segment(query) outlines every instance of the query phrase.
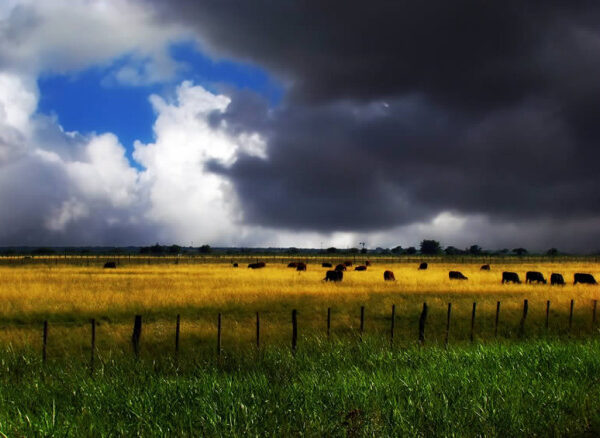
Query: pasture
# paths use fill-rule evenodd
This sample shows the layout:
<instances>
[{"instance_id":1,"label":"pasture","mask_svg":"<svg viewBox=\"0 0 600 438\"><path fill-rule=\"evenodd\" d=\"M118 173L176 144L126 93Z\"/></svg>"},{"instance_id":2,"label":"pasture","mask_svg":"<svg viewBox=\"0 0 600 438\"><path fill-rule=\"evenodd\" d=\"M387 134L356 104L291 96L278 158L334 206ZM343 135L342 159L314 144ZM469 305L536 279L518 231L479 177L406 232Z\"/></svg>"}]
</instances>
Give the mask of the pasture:
<instances>
[{"instance_id":1,"label":"pasture","mask_svg":"<svg viewBox=\"0 0 600 438\"><path fill-rule=\"evenodd\" d=\"M57 259L29 262L5 260L0 265L0 433L4 436L52 435L77 436L117 435L406 436L446 436L597 435L600 431L600 394L598 390L600 343L593 309L600 292L598 285L573 285L573 275L579 271L600 277L600 264L591 261L518 263L492 263L489 271L480 270L480 263L430 262L427 270L418 270L418 263L392 263L374 259L366 271L346 271L342 282L324 282L326 268L312 261L301 273L286 266L289 259L272 259L262 269L235 268L223 259L207 263L179 263L177 259L119 260L116 269L103 269L103 261ZM567 285L501 283L502 271L516 271L524 282L526 270L563 274ZM134 314L143 318L138 357L131 352ZM424 344L418 343L418 326L424 301L428 306ZM297 310L298 343L293 355L291 312ZM453 303L450 330L446 347L447 304ZM448 271L461 271L469 280L449 280ZM175 351L176 316L180 317L179 350ZM383 281L383 271L392 270L397 281ZM528 299L528 315L521 332L524 299ZM94 350L91 346L91 319L95 319ZM42 332L44 320L48 323L44 350ZM218 314L221 318L221 339L217 340ZM257 346L257 312L260 318L259 341ZM473 302L477 302L476 317L472 319ZM327 327L328 308L331 316L329 334ZM501 309L496 327L497 301ZM361 332L361 306L365 317Z\"/></svg>"},{"instance_id":2,"label":"pasture","mask_svg":"<svg viewBox=\"0 0 600 438\"><path fill-rule=\"evenodd\" d=\"M97 349L100 357L110 351L129 351L134 314L143 315L142 354L154 357L173 352L176 315L181 317L180 354L215 351L218 313L222 314L222 350L232 352L253 348L256 343L256 312L260 315L260 345L288 345L291 335L291 310L298 310L299 349L305 340L327 336L327 310L331 312L330 337L348 339L360 337L360 307L364 307L363 337L389 339L392 305L395 305L394 344L408 346L417 342L418 322L424 301L428 304L426 343L441 344L445 338L448 302L452 303L449 343L470 341L473 302L477 303L473 332L475 342L488 342L495 338L510 339L517 337L524 299L529 300L525 334L530 337L555 336L586 337L597 331L593 321L594 300L600 299L600 287L596 285L572 285L574 272L586 272L600 277L600 265L595 262L492 263L489 271L480 270L480 263L429 263L428 270L418 270L415 263L372 262L367 271L358 272L349 267L341 283L323 282L327 268L314 261L302 273L287 267L287 259L268 260L265 269L247 269L245 263L234 269L229 262L193 264L119 262L117 269L102 269L102 261L89 265L50 262L42 264L6 264L0 267L0 345L16 349L40 350L42 321L49 321L48 356L52 358L66 355L88 357L91 318L97 321ZM540 271L548 279L553 271L562 273L567 283L564 287L545 284L525 284L525 271ZM504 270L518 272L523 284L501 284L501 277ZM468 277L467 281L448 279L450 270L458 270ZM396 281L383 281L383 271L394 271ZM501 304L496 334L495 314L498 300ZM547 300L550 305L546 329ZM570 318L571 299L575 304Z\"/></svg>"}]
</instances>

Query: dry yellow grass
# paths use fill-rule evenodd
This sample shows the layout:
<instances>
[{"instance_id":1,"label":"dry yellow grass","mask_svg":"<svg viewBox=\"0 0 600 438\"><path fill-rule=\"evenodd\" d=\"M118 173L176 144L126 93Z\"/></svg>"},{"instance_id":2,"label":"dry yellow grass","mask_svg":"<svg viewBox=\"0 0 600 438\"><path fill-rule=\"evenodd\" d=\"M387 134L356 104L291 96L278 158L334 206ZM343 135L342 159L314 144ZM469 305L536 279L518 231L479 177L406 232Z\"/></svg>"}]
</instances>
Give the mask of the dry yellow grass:
<instances>
[{"instance_id":1,"label":"dry yellow grass","mask_svg":"<svg viewBox=\"0 0 600 438\"><path fill-rule=\"evenodd\" d=\"M255 313L261 313L261 337L264 344L282 342L289 338L291 309L298 309L301 335L324 334L326 309L332 307L332 329L335 335L356 334L360 306L366 306L366 333L387 336L392 303L397 307L397 338L415 340L416 323L423 301L429 304L428 338L437 342L443 337L447 302L453 302L452 338L456 340L468 338L472 302L477 301L477 338L486 339L492 337L496 301L502 302L500 335L514 337L524 298L529 300L528 328L531 334L543 333L546 300L551 300L551 324L553 334L567 331L570 300L576 301L572 335L586 335L591 332L592 304L600 295L600 286L572 285L574 272L590 272L600 279L600 264L593 263L492 264L492 271L480 271L480 264L464 264L432 263L427 271L418 271L415 264L375 264L365 272L346 271L342 284L322 282L326 269L310 263L306 272L297 272L280 263L270 263L263 269L232 268L230 264L150 265L125 264L114 270L93 266L56 265L0 266L0 341L3 345L40 347L40 321L50 320L52 345L56 352L75 348L86 351L89 335L88 319L95 318L99 321L98 340L100 347L114 345L127 346L134 314L145 315L144 340L161 348L172 344L175 315L182 314L182 345L213 345L217 312L223 313L223 345L228 348L253 344ZM562 287L543 285L501 285L502 270L517 271L523 282L527 270L541 271L548 279L551 272L562 272L568 285ZM448 270L459 270L469 277L469 281L452 281L448 279ZM386 268L394 271L397 282L383 282L383 272Z\"/></svg>"}]
</instances>

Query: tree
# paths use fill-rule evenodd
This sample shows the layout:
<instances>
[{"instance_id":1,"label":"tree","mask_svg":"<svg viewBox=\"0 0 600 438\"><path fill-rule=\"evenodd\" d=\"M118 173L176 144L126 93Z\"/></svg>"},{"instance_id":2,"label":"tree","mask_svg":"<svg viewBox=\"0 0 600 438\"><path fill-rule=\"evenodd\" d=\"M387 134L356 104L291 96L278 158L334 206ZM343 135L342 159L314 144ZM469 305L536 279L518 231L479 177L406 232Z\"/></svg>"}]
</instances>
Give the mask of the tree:
<instances>
[{"instance_id":1,"label":"tree","mask_svg":"<svg viewBox=\"0 0 600 438\"><path fill-rule=\"evenodd\" d=\"M330 253L335 253L337 252L337 248L333 247L328 247L330 248L327 248L326 252L332 254Z\"/></svg>"},{"instance_id":2,"label":"tree","mask_svg":"<svg viewBox=\"0 0 600 438\"><path fill-rule=\"evenodd\" d=\"M359 252L358 248L353 248L355 247L351 248L347 251L352 254L357 254Z\"/></svg>"},{"instance_id":3,"label":"tree","mask_svg":"<svg viewBox=\"0 0 600 438\"><path fill-rule=\"evenodd\" d=\"M209 253L211 252L211 248L210 245L206 244L203 245L199 247L199 252L205 254Z\"/></svg>"},{"instance_id":4,"label":"tree","mask_svg":"<svg viewBox=\"0 0 600 438\"><path fill-rule=\"evenodd\" d=\"M181 246L177 245L173 244L175 245L171 245L168 249L168 253L172 255L175 255L180 254L182 249Z\"/></svg>"},{"instance_id":5,"label":"tree","mask_svg":"<svg viewBox=\"0 0 600 438\"><path fill-rule=\"evenodd\" d=\"M412 247L407 248L406 250L406 254L411 255L413 255L417 253L417 252L416 248L411 246Z\"/></svg>"},{"instance_id":6,"label":"tree","mask_svg":"<svg viewBox=\"0 0 600 438\"><path fill-rule=\"evenodd\" d=\"M367 249L363 247L360 252L362 253L360 254L367 254L368 249L367 251Z\"/></svg>"},{"instance_id":7,"label":"tree","mask_svg":"<svg viewBox=\"0 0 600 438\"><path fill-rule=\"evenodd\" d=\"M482 253L482 249L479 245L473 244L475 245L471 245L468 250L469 254L474 255L479 255Z\"/></svg>"},{"instance_id":8,"label":"tree","mask_svg":"<svg viewBox=\"0 0 600 438\"><path fill-rule=\"evenodd\" d=\"M552 248L548 250L546 254L553 257L557 255L558 255L559 251L555 248Z\"/></svg>"},{"instance_id":9,"label":"tree","mask_svg":"<svg viewBox=\"0 0 600 438\"><path fill-rule=\"evenodd\" d=\"M421 254L431 255L438 254L441 252L441 247L439 242L434 240L423 240L420 244L420 250Z\"/></svg>"},{"instance_id":10,"label":"tree","mask_svg":"<svg viewBox=\"0 0 600 438\"><path fill-rule=\"evenodd\" d=\"M295 247L291 247L289 248L288 249L288 253L291 254L296 254L300 251L297 250L299 249Z\"/></svg>"},{"instance_id":11,"label":"tree","mask_svg":"<svg viewBox=\"0 0 600 438\"><path fill-rule=\"evenodd\" d=\"M392 249L391 252L394 254L402 254L404 252L403 248L399 245Z\"/></svg>"},{"instance_id":12,"label":"tree","mask_svg":"<svg viewBox=\"0 0 600 438\"><path fill-rule=\"evenodd\" d=\"M516 248L512 250L512 252L519 256L521 256L525 254L527 254L527 250L524 248L519 247L521 248Z\"/></svg>"},{"instance_id":13,"label":"tree","mask_svg":"<svg viewBox=\"0 0 600 438\"><path fill-rule=\"evenodd\" d=\"M453 246L449 246L444 250L447 255L458 255L463 253L463 251Z\"/></svg>"}]
</instances>

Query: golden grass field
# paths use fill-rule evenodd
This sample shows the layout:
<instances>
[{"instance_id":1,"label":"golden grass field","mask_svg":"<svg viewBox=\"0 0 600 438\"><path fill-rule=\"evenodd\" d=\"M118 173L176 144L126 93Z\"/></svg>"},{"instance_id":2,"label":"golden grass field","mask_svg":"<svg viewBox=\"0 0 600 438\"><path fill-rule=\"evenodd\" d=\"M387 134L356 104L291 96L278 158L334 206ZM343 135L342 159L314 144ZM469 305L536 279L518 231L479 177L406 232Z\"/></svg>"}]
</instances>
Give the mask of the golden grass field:
<instances>
[{"instance_id":1,"label":"golden grass field","mask_svg":"<svg viewBox=\"0 0 600 438\"><path fill-rule=\"evenodd\" d=\"M480 343L493 339L496 302L501 301L499 338L512 338L516 336L524 299L528 299L527 336L545 335L546 300L552 301L548 335L588 336L597 331L592 326L592 301L600 298L600 286L572 285L574 272L590 272L600 281L600 264L591 262L492 264L491 271L480 271L480 264L430 263L428 271L419 271L414 263L385 264L375 260L366 272L347 271L339 284L324 282L325 270L318 264L309 264L307 272L297 272L281 262L268 264L262 269L232 268L230 263L183 264L128 264L125 260L115 269L103 269L101 262L92 267L64 264L8 265L0 266L0 345L10 348L40 348L42 320L49 320L48 356L77 351L84 355L89 349L89 320L94 317L98 322L97 342L99 352L128 348L134 314L142 314L144 319L142 346L145 352L173 351L176 314L181 314L181 351L215 348L217 313L223 314L223 347L225 351L254 346L256 311L261 315L261 345L288 343L291 334L290 311L297 308L300 337L324 336L326 332L326 315L328 306L332 309L332 337L357 336L361 306L365 306L365 336L389 337L391 306L396 305L396 325L395 344L410 343L417 340L417 323L423 302L428 302L427 342L441 342L444 337L448 301L453 303L450 342L464 342L469 338L472 303L477 302L475 336ZM551 272L562 273L567 283L564 287L545 285L501 285L502 270L516 271L524 281L527 270L541 271L548 280ZM459 270L469 277L468 281L448 280L448 270ZM386 268L395 272L396 282L383 282L383 272ZM569 332L570 299L575 300L573 325Z\"/></svg>"}]
</instances>

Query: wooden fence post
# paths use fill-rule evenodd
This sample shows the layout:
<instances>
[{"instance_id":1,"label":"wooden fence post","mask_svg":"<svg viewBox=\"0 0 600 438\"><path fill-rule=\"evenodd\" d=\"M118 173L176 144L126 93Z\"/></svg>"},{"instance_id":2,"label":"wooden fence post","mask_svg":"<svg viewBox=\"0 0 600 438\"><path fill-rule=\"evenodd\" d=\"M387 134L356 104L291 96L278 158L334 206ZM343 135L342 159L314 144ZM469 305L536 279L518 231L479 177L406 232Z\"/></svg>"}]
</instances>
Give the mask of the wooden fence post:
<instances>
[{"instance_id":1,"label":"wooden fence post","mask_svg":"<svg viewBox=\"0 0 600 438\"><path fill-rule=\"evenodd\" d=\"M257 350L260 350L260 319L259 312L256 312L256 346Z\"/></svg>"},{"instance_id":2,"label":"wooden fence post","mask_svg":"<svg viewBox=\"0 0 600 438\"><path fill-rule=\"evenodd\" d=\"M220 312L218 314L217 334L217 355L220 356L221 354L221 324L222 316Z\"/></svg>"},{"instance_id":3,"label":"wooden fence post","mask_svg":"<svg viewBox=\"0 0 600 438\"><path fill-rule=\"evenodd\" d=\"M528 301L529 300L525 299L523 305L523 312L522 317L520 321L519 333L520 337L523 337L525 333L525 323L528 311Z\"/></svg>"},{"instance_id":4,"label":"wooden fence post","mask_svg":"<svg viewBox=\"0 0 600 438\"><path fill-rule=\"evenodd\" d=\"M395 313L396 307L394 303L392 306L391 322L390 333L390 344L393 345L394 335L395 317Z\"/></svg>"},{"instance_id":5,"label":"wooden fence post","mask_svg":"<svg viewBox=\"0 0 600 438\"><path fill-rule=\"evenodd\" d=\"M327 337L329 340L330 336L331 320L331 309L329 306L327 309Z\"/></svg>"},{"instance_id":6,"label":"wooden fence post","mask_svg":"<svg viewBox=\"0 0 600 438\"><path fill-rule=\"evenodd\" d=\"M446 330L445 337L445 348L447 348L449 340L449 333L450 327L451 315L452 303L448 303L447 318Z\"/></svg>"},{"instance_id":7,"label":"wooden fence post","mask_svg":"<svg viewBox=\"0 0 600 438\"><path fill-rule=\"evenodd\" d=\"M593 304L592 321L592 330L596 329L595 328L596 321L597 307L597 300L593 300Z\"/></svg>"},{"instance_id":8,"label":"wooden fence post","mask_svg":"<svg viewBox=\"0 0 600 438\"><path fill-rule=\"evenodd\" d=\"M293 308L292 313L292 353L295 354L297 345L297 310Z\"/></svg>"},{"instance_id":9,"label":"wooden fence post","mask_svg":"<svg viewBox=\"0 0 600 438\"><path fill-rule=\"evenodd\" d=\"M476 308L476 302L473 302L471 319L471 323L470 340L473 344L474 340L474 328L475 324Z\"/></svg>"},{"instance_id":10,"label":"wooden fence post","mask_svg":"<svg viewBox=\"0 0 600 438\"><path fill-rule=\"evenodd\" d=\"M180 314L177 314L176 318L176 322L175 341L175 351L176 357L177 357L179 353L180 335Z\"/></svg>"},{"instance_id":11,"label":"wooden fence post","mask_svg":"<svg viewBox=\"0 0 600 438\"><path fill-rule=\"evenodd\" d=\"M42 356L42 360L45 364L46 361L47 355L47 344L48 326L48 322L46 319L43 323L43 341Z\"/></svg>"},{"instance_id":12,"label":"wooden fence post","mask_svg":"<svg viewBox=\"0 0 600 438\"><path fill-rule=\"evenodd\" d=\"M365 307L363 306L361 306L360 311L360 338L361 342L363 338L364 326L364 315Z\"/></svg>"},{"instance_id":13,"label":"wooden fence post","mask_svg":"<svg viewBox=\"0 0 600 438\"><path fill-rule=\"evenodd\" d=\"M96 323L95 319L91 318L91 343L90 364L90 373L93 374L94 372L95 349L96 337Z\"/></svg>"},{"instance_id":14,"label":"wooden fence post","mask_svg":"<svg viewBox=\"0 0 600 438\"><path fill-rule=\"evenodd\" d=\"M546 307L546 313L545 328L547 332L549 328L549 320L550 304L550 300L547 300Z\"/></svg>"},{"instance_id":15,"label":"wooden fence post","mask_svg":"<svg viewBox=\"0 0 600 438\"><path fill-rule=\"evenodd\" d=\"M495 320L495 328L494 335L495 339L497 337L499 321L500 307L500 301L497 301L496 311Z\"/></svg>"},{"instance_id":16,"label":"wooden fence post","mask_svg":"<svg viewBox=\"0 0 600 438\"><path fill-rule=\"evenodd\" d=\"M423 305L422 311L419 320L419 341L421 345L423 345L425 341L425 328L427 315L428 311L428 307L426 302L424 302Z\"/></svg>"},{"instance_id":17,"label":"wooden fence post","mask_svg":"<svg viewBox=\"0 0 600 438\"><path fill-rule=\"evenodd\" d=\"M570 305L569 324L569 334L571 333L573 317L574 304L574 300L572 299L571 298Z\"/></svg>"},{"instance_id":18,"label":"wooden fence post","mask_svg":"<svg viewBox=\"0 0 600 438\"><path fill-rule=\"evenodd\" d=\"M139 350L142 328L142 315L135 315L133 331L132 336L132 343L134 351L136 358L140 357L139 356Z\"/></svg>"}]
</instances>

